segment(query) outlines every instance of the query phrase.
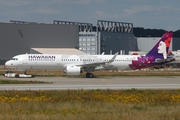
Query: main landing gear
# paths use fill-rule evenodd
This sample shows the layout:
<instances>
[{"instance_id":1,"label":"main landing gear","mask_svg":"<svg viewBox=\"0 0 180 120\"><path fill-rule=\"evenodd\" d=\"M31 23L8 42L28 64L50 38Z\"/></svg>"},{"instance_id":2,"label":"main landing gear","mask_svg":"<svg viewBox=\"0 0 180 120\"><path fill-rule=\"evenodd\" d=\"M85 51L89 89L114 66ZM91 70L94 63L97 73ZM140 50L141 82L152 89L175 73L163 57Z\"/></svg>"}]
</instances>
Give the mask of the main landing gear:
<instances>
[{"instance_id":1,"label":"main landing gear","mask_svg":"<svg viewBox=\"0 0 180 120\"><path fill-rule=\"evenodd\" d=\"M89 78L94 78L94 75L91 73L86 73L86 77Z\"/></svg>"}]
</instances>

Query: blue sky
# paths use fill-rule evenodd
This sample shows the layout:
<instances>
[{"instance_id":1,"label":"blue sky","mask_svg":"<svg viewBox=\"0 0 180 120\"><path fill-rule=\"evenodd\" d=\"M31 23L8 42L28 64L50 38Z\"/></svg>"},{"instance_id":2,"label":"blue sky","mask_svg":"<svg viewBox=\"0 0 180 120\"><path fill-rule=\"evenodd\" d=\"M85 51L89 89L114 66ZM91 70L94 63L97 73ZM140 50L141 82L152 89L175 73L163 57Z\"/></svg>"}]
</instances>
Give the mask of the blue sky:
<instances>
[{"instance_id":1,"label":"blue sky","mask_svg":"<svg viewBox=\"0 0 180 120\"><path fill-rule=\"evenodd\" d=\"M180 29L180 0L0 0L0 22L8 22L11 20L28 21L32 22L45 23L52 23L53 20L57 20L68 21L76 22L91 23L96 26L96 20L104 20L111 21L124 22L133 23L134 27L141 27L155 29L164 29L168 31L175 31Z\"/></svg>"}]
</instances>

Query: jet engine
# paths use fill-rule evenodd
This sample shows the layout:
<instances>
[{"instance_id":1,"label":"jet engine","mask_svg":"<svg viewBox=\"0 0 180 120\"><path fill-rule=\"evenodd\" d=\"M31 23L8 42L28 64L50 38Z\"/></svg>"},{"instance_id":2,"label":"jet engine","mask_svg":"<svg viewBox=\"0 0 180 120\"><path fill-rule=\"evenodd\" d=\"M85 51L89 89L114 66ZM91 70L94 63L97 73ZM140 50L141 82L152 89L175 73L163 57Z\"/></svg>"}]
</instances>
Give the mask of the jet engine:
<instances>
[{"instance_id":1,"label":"jet engine","mask_svg":"<svg viewBox=\"0 0 180 120\"><path fill-rule=\"evenodd\" d=\"M68 66L67 66L65 71L64 69L64 73L68 75L80 75L81 71L81 67L75 66Z\"/></svg>"},{"instance_id":2,"label":"jet engine","mask_svg":"<svg viewBox=\"0 0 180 120\"><path fill-rule=\"evenodd\" d=\"M162 59L159 58L154 61L157 63L165 63L175 61L175 58L173 56L172 58Z\"/></svg>"},{"instance_id":3,"label":"jet engine","mask_svg":"<svg viewBox=\"0 0 180 120\"><path fill-rule=\"evenodd\" d=\"M154 62L159 63L164 63L165 61L165 59L158 58L154 60L156 61Z\"/></svg>"}]
</instances>

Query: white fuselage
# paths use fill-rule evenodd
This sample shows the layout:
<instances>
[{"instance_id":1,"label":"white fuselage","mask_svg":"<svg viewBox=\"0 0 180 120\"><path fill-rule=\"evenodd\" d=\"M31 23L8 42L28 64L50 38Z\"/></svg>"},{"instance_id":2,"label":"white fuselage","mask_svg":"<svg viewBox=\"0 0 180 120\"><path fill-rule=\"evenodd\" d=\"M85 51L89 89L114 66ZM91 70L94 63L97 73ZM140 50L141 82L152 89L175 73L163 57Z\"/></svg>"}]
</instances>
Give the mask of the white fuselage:
<instances>
[{"instance_id":1,"label":"white fuselage","mask_svg":"<svg viewBox=\"0 0 180 120\"><path fill-rule=\"evenodd\" d=\"M13 59L6 62L5 65L5 66L13 68L15 68L18 70L30 70L28 69L37 70L63 70L68 66L80 66L86 64L97 64L96 69L109 69L113 70L114 69L119 70L128 69L130 64L132 63L132 60L137 60L137 57L139 56L133 55L117 55L114 61L109 63L105 63L103 66L102 64L98 65L98 63L105 62L109 61L115 55L71 55L53 54L24 54L13 57Z\"/></svg>"}]
</instances>

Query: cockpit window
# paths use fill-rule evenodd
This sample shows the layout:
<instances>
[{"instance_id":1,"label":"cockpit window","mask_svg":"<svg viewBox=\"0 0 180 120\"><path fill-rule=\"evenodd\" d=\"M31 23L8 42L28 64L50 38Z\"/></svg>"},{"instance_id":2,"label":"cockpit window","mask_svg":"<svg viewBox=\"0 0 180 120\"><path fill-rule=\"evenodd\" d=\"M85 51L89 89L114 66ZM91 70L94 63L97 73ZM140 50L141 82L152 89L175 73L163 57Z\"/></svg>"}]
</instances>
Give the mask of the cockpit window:
<instances>
[{"instance_id":1,"label":"cockpit window","mask_svg":"<svg viewBox=\"0 0 180 120\"><path fill-rule=\"evenodd\" d=\"M11 59L17 61L19 59L17 58L13 58Z\"/></svg>"}]
</instances>

